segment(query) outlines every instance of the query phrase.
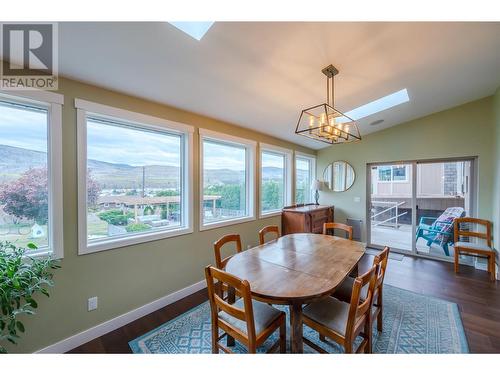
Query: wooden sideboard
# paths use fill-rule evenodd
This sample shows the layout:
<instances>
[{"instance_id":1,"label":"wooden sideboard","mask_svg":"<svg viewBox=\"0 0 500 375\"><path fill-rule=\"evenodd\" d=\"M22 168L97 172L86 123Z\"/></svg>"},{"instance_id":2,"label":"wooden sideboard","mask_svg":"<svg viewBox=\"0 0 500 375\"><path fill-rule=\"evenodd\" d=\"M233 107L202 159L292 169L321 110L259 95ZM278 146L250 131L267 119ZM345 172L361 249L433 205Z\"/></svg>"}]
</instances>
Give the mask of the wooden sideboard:
<instances>
[{"instance_id":1,"label":"wooden sideboard","mask_svg":"<svg viewBox=\"0 0 500 375\"><path fill-rule=\"evenodd\" d=\"M333 222L334 216L334 206L329 206L310 204L306 204L308 205L296 206L282 209L282 235L294 233L322 233L324 223L329 222Z\"/></svg>"}]
</instances>

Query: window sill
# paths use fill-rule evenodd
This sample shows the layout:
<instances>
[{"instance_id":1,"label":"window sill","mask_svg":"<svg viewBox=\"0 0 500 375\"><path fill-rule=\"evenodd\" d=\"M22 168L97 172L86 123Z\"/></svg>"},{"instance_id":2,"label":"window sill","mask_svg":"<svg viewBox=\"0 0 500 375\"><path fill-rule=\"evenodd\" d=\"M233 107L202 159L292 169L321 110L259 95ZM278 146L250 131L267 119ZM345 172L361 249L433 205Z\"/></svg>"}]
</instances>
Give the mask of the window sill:
<instances>
[{"instance_id":1,"label":"window sill","mask_svg":"<svg viewBox=\"0 0 500 375\"><path fill-rule=\"evenodd\" d=\"M173 230L140 234L129 237L112 239L112 238L92 243L87 243L86 246L80 246L78 253L78 255L83 255L102 251L115 249L138 244L159 240L178 236L193 233L193 229L185 227Z\"/></svg>"},{"instance_id":2,"label":"window sill","mask_svg":"<svg viewBox=\"0 0 500 375\"><path fill-rule=\"evenodd\" d=\"M24 256L24 258L49 258L49 257L54 260L62 260L64 256L56 256L55 252L51 250L47 249L31 252L27 252Z\"/></svg>"},{"instance_id":3,"label":"window sill","mask_svg":"<svg viewBox=\"0 0 500 375\"><path fill-rule=\"evenodd\" d=\"M280 210L275 211L271 211L263 213L260 213L259 218L263 219L264 218L274 217L277 216L281 216L282 212L281 208Z\"/></svg>"},{"instance_id":4,"label":"window sill","mask_svg":"<svg viewBox=\"0 0 500 375\"><path fill-rule=\"evenodd\" d=\"M229 226L242 223L253 221L257 218L253 216L249 217L246 217L215 222L207 224L201 224L199 230L202 231Z\"/></svg>"}]
</instances>

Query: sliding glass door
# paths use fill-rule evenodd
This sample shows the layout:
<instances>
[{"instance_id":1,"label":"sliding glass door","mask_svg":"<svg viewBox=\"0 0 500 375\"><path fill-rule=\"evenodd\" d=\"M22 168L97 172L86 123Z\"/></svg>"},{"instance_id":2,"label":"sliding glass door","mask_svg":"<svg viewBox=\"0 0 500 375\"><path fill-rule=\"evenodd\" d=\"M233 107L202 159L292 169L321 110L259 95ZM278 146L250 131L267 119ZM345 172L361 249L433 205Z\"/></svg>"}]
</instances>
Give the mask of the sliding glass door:
<instances>
[{"instance_id":1,"label":"sliding glass door","mask_svg":"<svg viewBox=\"0 0 500 375\"><path fill-rule=\"evenodd\" d=\"M370 181L371 179L369 206L370 232L371 244L382 247L386 246L406 252L412 252L413 246L413 238L412 215L414 203L412 178L414 167L413 163L406 163L402 164L386 164L372 165L370 168Z\"/></svg>"},{"instance_id":2,"label":"sliding glass door","mask_svg":"<svg viewBox=\"0 0 500 375\"><path fill-rule=\"evenodd\" d=\"M368 180L369 196L368 203L368 245L375 247L389 246L392 250L443 259L453 260L453 219L462 216L473 216L473 194L475 190L473 183L473 158L441 161L416 161L400 163L376 164L368 165Z\"/></svg>"}]
</instances>

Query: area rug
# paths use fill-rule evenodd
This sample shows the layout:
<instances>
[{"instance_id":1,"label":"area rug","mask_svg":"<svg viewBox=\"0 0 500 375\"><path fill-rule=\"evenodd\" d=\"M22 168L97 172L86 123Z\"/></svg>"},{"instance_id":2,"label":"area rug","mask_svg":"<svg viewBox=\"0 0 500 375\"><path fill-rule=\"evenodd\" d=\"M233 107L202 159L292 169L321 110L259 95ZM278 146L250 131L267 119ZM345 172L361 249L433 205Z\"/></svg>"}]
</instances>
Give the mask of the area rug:
<instances>
[{"instance_id":1,"label":"area rug","mask_svg":"<svg viewBox=\"0 0 500 375\"><path fill-rule=\"evenodd\" d=\"M384 300L383 333L378 333L374 327L373 340L373 353L468 353L468 346L457 305L451 302L415 293L385 284L384 289ZM209 303L205 302L189 311L128 343L133 353L154 354L162 354L211 353L211 320ZM319 340L318 334L304 325L304 336L331 353L342 353L343 349L333 342L323 342ZM276 332L259 348L258 352L266 352L279 336ZM247 350L237 342L233 351L244 354ZM304 353L316 353L313 349L304 344ZM287 306L276 306L284 311L288 313Z\"/></svg>"}]
</instances>

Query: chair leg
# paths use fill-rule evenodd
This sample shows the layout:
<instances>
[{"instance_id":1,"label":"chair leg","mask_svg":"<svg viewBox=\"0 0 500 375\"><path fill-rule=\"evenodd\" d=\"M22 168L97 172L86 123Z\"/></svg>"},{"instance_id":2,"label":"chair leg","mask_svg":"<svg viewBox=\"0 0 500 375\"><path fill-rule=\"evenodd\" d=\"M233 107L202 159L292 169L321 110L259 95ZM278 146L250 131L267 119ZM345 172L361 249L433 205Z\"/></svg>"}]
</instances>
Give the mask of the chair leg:
<instances>
[{"instance_id":1,"label":"chair leg","mask_svg":"<svg viewBox=\"0 0 500 375\"><path fill-rule=\"evenodd\" d=\"M219 354L218 341L218 328L216 324L212 324L212 353L215 354Z\"/></svg>"},{"instance_id":2,"label":"chair leg","mask_svg":"<svg viewBox=\"0 0 500 375\"><path fill-rule=\"evenodd\" d=\"M280 326L280 353L286 353L287 350L286 345L287 347L286 338L286 320L284 319Z\"/></svg>"},{"instance_id":3,"label":"chair leg","mask_svg":"<svg viewBox=\"0 0 500 375\"><path fill-rule=\"evenodd\" d=\"M489 265L490 273L490 277L491 281L495 281L496 280L495 269L495 255L491 255L488 257Z\"/></svg>"},{"instance_id":4,"label":"chair leg","mask_svg":"<svg viewBox=\"0 0 500 375\"><path fill-rule=\"evenodd\" d=\"M372 338L373 326L372 317L370 317L367 321L365 328L366 339L367 341L366 346L364 352L367 354L371 354L372 352Z\"/></svg>"},{"instance_id":5,"label":"chair leg","mask_svg":"<svg viewBox=\"0 0 500 375\"><path fill-rule=\"evenodd\" d=\"M458 273L459 269L459 252L457 248L455 248L454 255L454 272L457 273Z\"/></svg>"},{"instance_id":6,"label":"chair leg","mask_svg":"<svg viewBox=\"0 0 500 375\"><path fill-rule=\"evenodd\" d=\"M379 307L379 312L377 316L377 331L381 333L382 333L383 329L383 307L381 303Z\"/></svg>"},{"instance_id":7,"label":"chair leg","mask_svg":"<svg viewBox=\"0 0 500 375\"><path fill-rule=\"evenodd\" d=\"M344 350L346 354L352 354L353 350L352 352L352 346L353 346L351 341L346 341L344 345Z\"/></svg>"},{"instance_id":8,"label":"chair leg","mask_svg":"<svg viewBox=\"0 0 500 375\"><path fill-rule=\"evenodd\" d=\"M442 246L446 256L450 256L449 252L448 243L444 243L443 246Z\"/></svg>"}]
</instances>

